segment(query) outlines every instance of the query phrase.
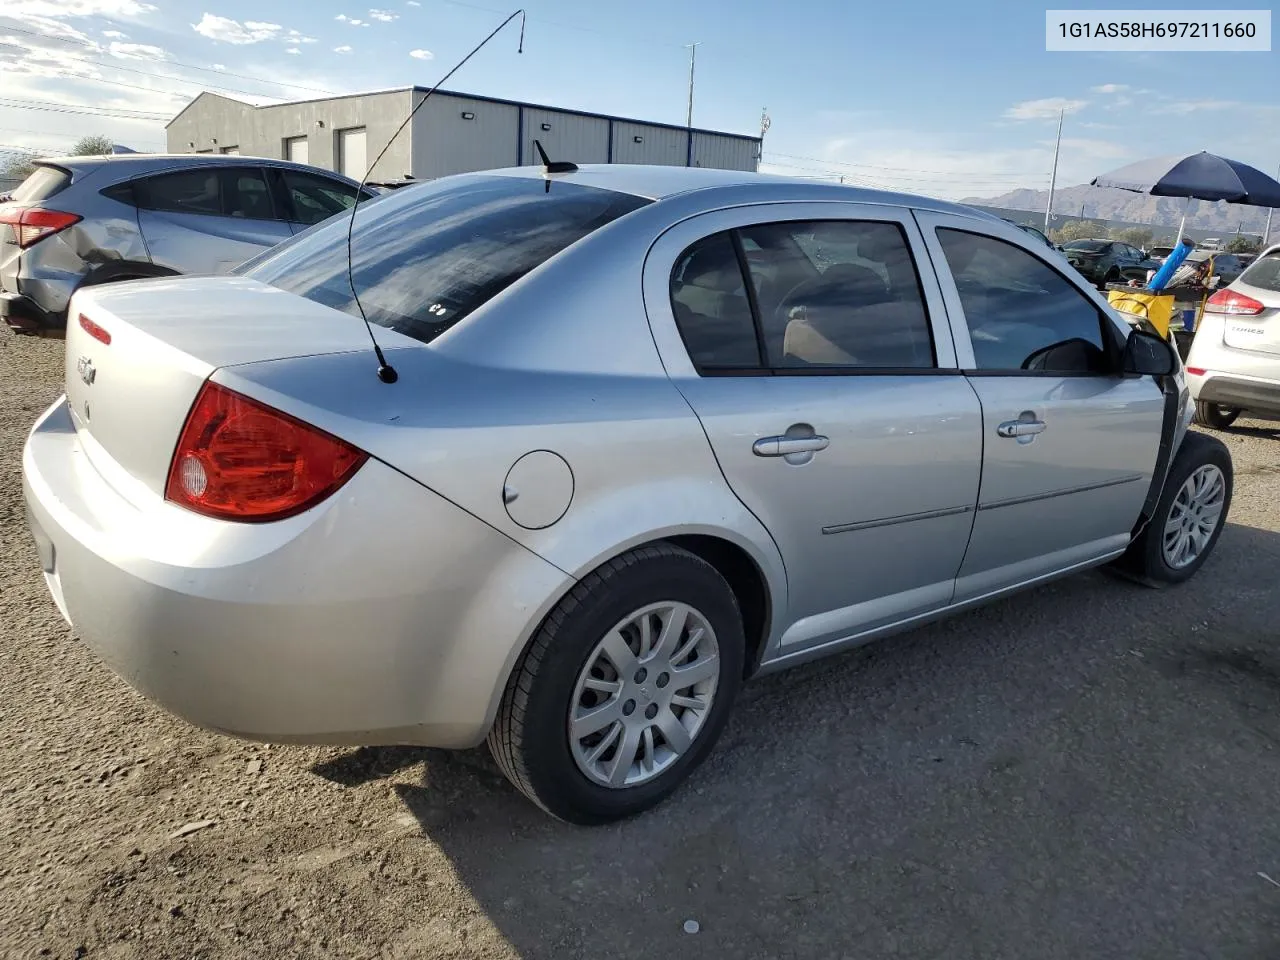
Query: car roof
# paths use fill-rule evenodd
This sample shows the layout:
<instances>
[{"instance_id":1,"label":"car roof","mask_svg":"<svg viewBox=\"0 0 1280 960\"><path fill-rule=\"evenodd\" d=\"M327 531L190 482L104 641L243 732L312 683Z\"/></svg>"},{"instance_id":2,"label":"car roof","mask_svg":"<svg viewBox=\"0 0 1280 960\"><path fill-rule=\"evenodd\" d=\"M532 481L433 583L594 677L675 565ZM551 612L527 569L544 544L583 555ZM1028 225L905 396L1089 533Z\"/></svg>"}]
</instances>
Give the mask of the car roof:
<instances>
[{"instance_id":1,"label":"car roof","mask_svg":"<svg viewBox=\"0 0 1280 960\"><path fill-rule=\"evenodd\" d=\"M794 186L804 199L887 204L923 208L1000 222L1001 218L970 206L921 196L765 173L693 167L631 164L581 164L573 172L546 174L539 164L476 172L487 175L532 178L547 177L556 182L565 181L614 191L657 201L700 191L741 188L747 191L762 187Z\"/></svg>"},{"instance_id":2,"label":"car roof","mask_svg":"<svg viewBox=\"0 0 1280 960\"><path fill-rule=\"evenodd\" d=\"M236 154L211 154L167 153L145 154L127 154L48 157L41 157L34 162L38 165L61 167L79 175L100 168L109 168L112 175L130 177L153 171L210 165L226 166L235 165L261 166L266 165L314 172L354 184L355 181L337 172L287 160Z\"/></svg>"}]
</instances>

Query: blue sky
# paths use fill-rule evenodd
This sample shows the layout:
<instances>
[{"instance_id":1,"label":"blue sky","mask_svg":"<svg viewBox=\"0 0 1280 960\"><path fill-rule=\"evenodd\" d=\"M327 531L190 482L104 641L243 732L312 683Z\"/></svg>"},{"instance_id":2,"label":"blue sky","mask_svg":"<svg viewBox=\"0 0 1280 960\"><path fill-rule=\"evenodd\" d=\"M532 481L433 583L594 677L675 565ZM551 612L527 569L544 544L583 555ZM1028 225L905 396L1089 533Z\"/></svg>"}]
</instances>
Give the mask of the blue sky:
<instances>
[{"instance_id":1,"label":"blue sky","mask_svg":"<svg viewBox=\"0 0 1280 960\"><path fill-rule=\"evenodd\" d=\"M758 132L763 107L771 116L762 169L807 176L843 176L855 182L943 196L995 195L1016 187L1047 187L1058 109L1067 109L1059 185L1069 185L1143 156L1208 149L1273 171L1280 162L1280 53L1047 53L1044 49L1044 6L1020 2L852 4L838 0L647 2L643 5L581 0L537 0L530 6L524 54L516 55L518 28L511 26L449 82L453 89L675 123L684 123L690 42L698 41L694 125L745 133ZM261 103L435 81L510 11L495 0L380 0L365 2L250 0L4 0L0 14L0 145L60 149L85 132L101 132L141 150L163 146L163 120L205 87Z\"/></svg>"}]
</instances>

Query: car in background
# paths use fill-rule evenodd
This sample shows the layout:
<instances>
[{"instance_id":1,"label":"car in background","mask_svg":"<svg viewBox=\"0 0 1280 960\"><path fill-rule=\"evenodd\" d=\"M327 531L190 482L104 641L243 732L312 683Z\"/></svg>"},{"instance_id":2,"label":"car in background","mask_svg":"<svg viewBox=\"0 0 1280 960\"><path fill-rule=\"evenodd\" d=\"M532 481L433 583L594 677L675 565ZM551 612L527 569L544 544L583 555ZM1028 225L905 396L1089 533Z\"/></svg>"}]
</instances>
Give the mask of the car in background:
<instances>
[{"instance_id":1,"label":"car in background","mask_svg":"<svg viewBox=\"0 0 1280 960\"><path fill-rule=\"evenodd\" d=\"M138 155L43 158L0 210L0 316L15 332L59 335L65 327L68 302L77 289L109 282L187 274L220 274L301 231L353 206L359 184L343 176L298 163L234 155ZM362 201L376 196L366 189Z\"/></svg>"},{"instance_id":2,"label":"car in background","mask_svg":"<svg viewBox=\"0 0 1280 960\"><path fill-rule=\"evenodd\" d=\"M45 581L63 617L128 682L192 723L266 741L489 747L503 773L545 811L579 824L613 821L658 804L709 756L743 682L1107 562L1148 585L1183 583L1209 558L1227 518L1232 488L1231 454L1219 439L1187 429L1191 404L1179 360L1163 337L1128 325L1058 254L995 216L941 201L737 171L605 163L553 172L531 166L448 177L393 193L277 246L230 277L185 277L77 292L66 347L65 391L33 426L22 459L28 515Z\"/></svg>"},{"instance_id":3,"label":"car in background","mask_svg":"<svg viewBox=\"0 0 1280 960\"><path fill-rule=\"evenodd\" d=\"M1145 279L1146 272L1159 266L1139 249L1121 241L1106 239L1078 239L1061 244L1061 249L1070 264L1089 281L1100 288L1129 279Z\"/></svg>"},{"instance_id":4,"label":"car in background","mask_svg":"<svg viewBox=\"0 0 1280 960\"><path fill-rule=\"evenodd\" d=\"M1195 402L1196 418L1203 424L1217 428L1227 428L1245 411L1271 417L1280 417L1280 244L1270 246L1229 285L1217 291L1207 300L1186 360L1187 381Z\"/></svg>"}]
</instances>

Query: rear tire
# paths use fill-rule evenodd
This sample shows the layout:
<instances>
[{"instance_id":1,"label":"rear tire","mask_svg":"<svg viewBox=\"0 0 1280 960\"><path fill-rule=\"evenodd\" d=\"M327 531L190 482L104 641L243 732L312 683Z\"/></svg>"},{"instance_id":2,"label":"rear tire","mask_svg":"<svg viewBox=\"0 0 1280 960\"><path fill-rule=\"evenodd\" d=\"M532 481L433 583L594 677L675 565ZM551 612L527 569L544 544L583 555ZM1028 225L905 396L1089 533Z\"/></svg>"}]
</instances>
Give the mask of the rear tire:
<instances>
[{"instance_id":1,"label":"rear tire","mask_svg":"<svg viewBox=\"0 0 1280 960\"><path fill-rule=\"evenodd\" d=\"M745 641L742 619L733 590L714 568L698 556L661 541L615 558L584 578L547 617L509 679L488 744L499 767L517 788L552 816L579 825L603 824L637 814L663 801L709 754L726 722L743 677ZM681 684L680 670L698 667L697 685ZM593 711L611 717L585 735Z\"/></svg>"},{"instance_id":2,"label":"rear tire","mask_svg":"<svg viewBox=\"0 0 1280 960\"><path fill-rule=\"evenodd\" d=\"M1187 433L1170 468L1160 499L1149 522L1124 555L1114 565L1120 571L1148 586L1156 587L1183 582L1195 574L1212 552L1226 522L1233 493L1233 464L1227 447L1217 438L1192 431Z\"/></svg>"},{"instance_id":3,"label":"rear tire","mask_svg":"<svg viewBox=\"0 0 1280 960\"><path fill-rule=\"evenodd\" d=\"M1195 405L1195 418L1200 423L1216 429L1228 429L1242 413L1241 409L1202 401L1197 401Z\"/></svg>"}]
</instances>

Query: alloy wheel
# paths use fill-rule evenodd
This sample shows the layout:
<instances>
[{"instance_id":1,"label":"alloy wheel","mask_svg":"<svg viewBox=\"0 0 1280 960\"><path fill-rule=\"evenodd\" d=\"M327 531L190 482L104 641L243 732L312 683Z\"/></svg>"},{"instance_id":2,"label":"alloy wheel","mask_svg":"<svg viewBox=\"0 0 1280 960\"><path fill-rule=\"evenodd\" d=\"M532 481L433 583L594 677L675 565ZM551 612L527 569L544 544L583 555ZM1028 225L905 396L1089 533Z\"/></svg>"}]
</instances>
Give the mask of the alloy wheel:
<instances>
[{"instance_id":1,"label":"alloy wheel","mask_svg":"<svg viewBox=\"0 0 1280 960\"><path fill-rule=\"evenodd\" d=\"M1226 494L1226 482L1221 469L1213 464L1205 464L1191 473L1183 483L1171 506L1164 530L1162 545L1165 562L1173 569L1181 569L1195 562L1203 553L1221 521Z\"/></svg>"}]
</instances>

